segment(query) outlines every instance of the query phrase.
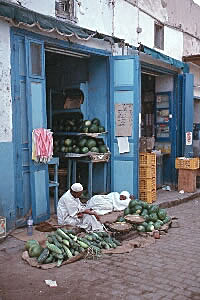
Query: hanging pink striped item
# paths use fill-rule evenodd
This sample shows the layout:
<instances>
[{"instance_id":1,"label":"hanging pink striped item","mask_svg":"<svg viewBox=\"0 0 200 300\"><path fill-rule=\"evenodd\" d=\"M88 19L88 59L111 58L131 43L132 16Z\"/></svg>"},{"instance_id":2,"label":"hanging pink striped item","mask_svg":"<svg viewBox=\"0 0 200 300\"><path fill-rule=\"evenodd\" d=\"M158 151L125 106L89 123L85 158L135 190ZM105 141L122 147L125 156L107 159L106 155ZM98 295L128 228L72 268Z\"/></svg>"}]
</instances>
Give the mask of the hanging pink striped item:
<instances>
[{"instance_id":1,"label":"hanging pink striped item","mask_svg":"<svg viewBox=\"0 0 200 300\"><path fill-rule=\"evenodd\" d=\"M53 153L53 134L50 129L39 128L32 130L32 159L37 162L43 163L47 163L48 162L52 159Z\"/></svg>"}]
</instances>

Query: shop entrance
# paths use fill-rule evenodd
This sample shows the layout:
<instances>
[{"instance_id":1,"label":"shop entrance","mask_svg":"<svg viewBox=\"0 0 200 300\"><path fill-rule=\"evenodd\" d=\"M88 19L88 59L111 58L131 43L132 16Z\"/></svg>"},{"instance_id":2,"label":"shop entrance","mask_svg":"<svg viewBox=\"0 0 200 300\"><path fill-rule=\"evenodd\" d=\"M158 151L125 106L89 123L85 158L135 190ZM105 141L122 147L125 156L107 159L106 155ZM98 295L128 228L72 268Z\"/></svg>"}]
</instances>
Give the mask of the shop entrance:
<instances>
[{"instance_id":1,"label":"shop entrance","mask_svg":"<svg viewBox=\"0 0 200 300\"><path fill-rule=\"evenodd\" d=\"M59 183L59 196L66 192L72 183L76 181L80 182L84 187L84 196L86 199L93 194L100 193L106 193L110 190L109 181L109 153L108 134L109 130L108 117L109 110L108 101L108 87L107 58L98 56L72 53L62 53L58 50L47 47L45 52L46 66L46 92L47 120L48 128L52 128L54 139L54 156L59 158L59 167L58 171ZM95 158L98 153L101 153L102 161L95 162ZM94 159L88 161L86 156L89 151ZM50 166L50 176L52 176L52 170Z\"/></svg>"},{"instance_id":2,"label":"shop entrance","mask_svg":"<svg viewBox=\"0 0 200 300\"><path fill-rule=\"evenodd\" d=\"M140 196L144 195L144 200L146 201L147 196L144 191L146 184L145 180L148 181L148 192L151 196L153 201L155 200L156 190L162 187L163 185L172 183L173 174L172 173L171 163L172 147L175 146L175 140L173 145L172 142L173 130L173 124L175 113L173 110L174 106L173 92L174 88L174 76L165 74L160 72L146 70L145 68L142 68L141 83L141 130L140 153L151 153L153 149L156 156L156 165L154 169L154 164L149 161L147 168L153 168L153 171L149 172L145 172L147 178L141 175L139 184ZM143 170L144 166L139 169L144 174Z\"/></svg>"}]
</instances>

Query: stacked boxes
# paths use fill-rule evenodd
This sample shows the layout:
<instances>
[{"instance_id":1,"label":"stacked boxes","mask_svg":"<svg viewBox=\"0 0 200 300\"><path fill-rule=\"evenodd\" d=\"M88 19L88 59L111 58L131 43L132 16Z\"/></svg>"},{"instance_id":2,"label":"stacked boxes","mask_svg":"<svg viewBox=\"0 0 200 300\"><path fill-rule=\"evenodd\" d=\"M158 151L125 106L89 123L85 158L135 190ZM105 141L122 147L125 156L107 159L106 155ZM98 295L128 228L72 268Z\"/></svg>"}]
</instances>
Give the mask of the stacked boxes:
<instances>
[{"instance_id":1,"label":"stacked boxes","mask_svg":"<svg viewBox=\"0 0 200 300\"><path fill-rule=\"evenodd\" d=\"M139 196L140 200L150 203L154 202L156 199L156 154L152 153L140 153L139 156L139 165L140 163L139 172Z\"/></svg>"}]
</instances>

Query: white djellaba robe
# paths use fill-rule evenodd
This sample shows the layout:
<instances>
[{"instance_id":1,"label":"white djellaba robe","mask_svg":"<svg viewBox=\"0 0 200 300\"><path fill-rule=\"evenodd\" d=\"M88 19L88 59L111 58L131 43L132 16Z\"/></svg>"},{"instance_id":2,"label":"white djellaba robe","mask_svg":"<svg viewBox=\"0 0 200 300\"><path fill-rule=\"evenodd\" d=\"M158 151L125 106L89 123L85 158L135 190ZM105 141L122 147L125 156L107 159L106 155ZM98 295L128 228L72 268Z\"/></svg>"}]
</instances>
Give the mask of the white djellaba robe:
<instances>
[{"instance_id":1,"label":"white djellaba robe","mask_svg":"<svg viewBox=\"0 0 200 300\"><path fill-rule=\"evenodd\" d=\"M104 230L102 224L98 221L97 221L96 217L92 215L84 214L82 218L78 218L77 214L86 210L86 207L80 202L79 198L74 198L71 193L69 189L59 200L57 208L58 225L70 225L79 227L84 229L88 232L95 231L102 231Z\"/></svg>"},{"instance_id":2,"label":"white djellaba robe","mask_svg":"<svg viewBox=\"0 0 200 300\"><path fill-rule=\"evenodd\" d=\"M120 200L120 194L117 192L112 192L106 195L97 195L93 196L90 200L89 199L86 205L86 208L90 209L91 208L99 215L104 215L113 211L121 211L125 209L128 205L131 199L129 198L128 198L124 200Z\"/></svg>"}]
</instances>

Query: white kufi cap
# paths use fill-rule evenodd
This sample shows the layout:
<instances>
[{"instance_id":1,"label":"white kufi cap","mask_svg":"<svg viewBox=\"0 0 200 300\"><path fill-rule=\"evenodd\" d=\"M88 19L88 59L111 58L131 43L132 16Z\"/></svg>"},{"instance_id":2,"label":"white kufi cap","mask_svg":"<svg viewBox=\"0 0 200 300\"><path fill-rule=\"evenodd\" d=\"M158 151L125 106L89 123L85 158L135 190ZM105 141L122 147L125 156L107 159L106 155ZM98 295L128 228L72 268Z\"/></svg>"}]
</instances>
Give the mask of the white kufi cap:
<instances>
[{"instance_id":1,"label":"white kufi cap","mask_svg":"<svg viewBox=\"0 0 200 300\"><path fill-rule=\"evenodd\" d=\"M71 186L71 190L75 192L79 192L83 191L83 186L79 183L75 183Z\"/></svg>"},{"instance_id":2,"label":"white kufi cap","mask_svg":"<svg viewBox=\"0 0 200 300\"><path fill-rule=\"evenodd\" d=\"M125 196L127 197L125 198L129 198L130 197L130 193L127 191L123 191L119 194Z\"/></svg>"}]
</instances>

